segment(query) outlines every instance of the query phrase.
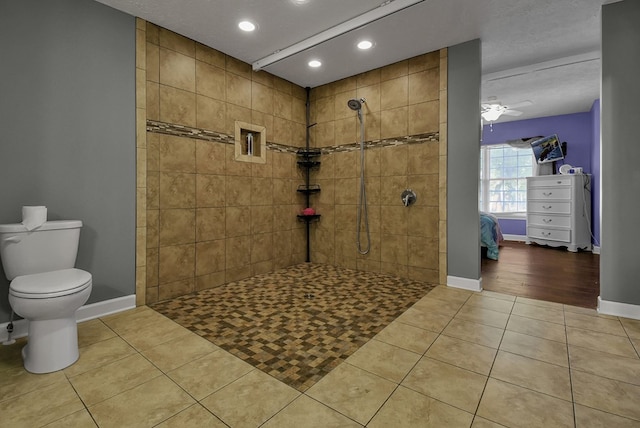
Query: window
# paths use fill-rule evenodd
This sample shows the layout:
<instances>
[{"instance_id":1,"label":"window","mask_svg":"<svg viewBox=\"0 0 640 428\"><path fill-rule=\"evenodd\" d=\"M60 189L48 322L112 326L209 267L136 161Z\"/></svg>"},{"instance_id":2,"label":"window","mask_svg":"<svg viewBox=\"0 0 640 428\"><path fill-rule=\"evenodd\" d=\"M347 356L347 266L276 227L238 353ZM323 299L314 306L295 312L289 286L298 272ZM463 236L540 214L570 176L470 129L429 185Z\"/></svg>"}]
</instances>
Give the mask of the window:
<instances>
[{"instance_id":1,"label":"window","mask_svg":"<svg viewBox=\"0 0 640 428\"><path fill-rule=\"evenodd\" d=\"M526 177L533 175L533 156L530 148L515 148L505 144L481 146L480 168L479 210L494 213L526 213Z\"/></svg>"}]
</instances>

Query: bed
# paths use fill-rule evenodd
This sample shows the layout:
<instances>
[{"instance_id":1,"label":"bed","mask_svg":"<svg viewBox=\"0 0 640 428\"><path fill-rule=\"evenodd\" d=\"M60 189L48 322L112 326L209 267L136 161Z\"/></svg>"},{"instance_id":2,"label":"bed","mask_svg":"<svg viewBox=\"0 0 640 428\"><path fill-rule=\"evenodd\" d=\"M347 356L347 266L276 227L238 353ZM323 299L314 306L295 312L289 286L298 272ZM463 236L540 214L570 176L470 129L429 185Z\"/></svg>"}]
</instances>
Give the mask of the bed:
<instances>
[{"instance_id":1,"label":"bed","mask_svg":"<svg viewBox=\"0 0 640 428\"><path fill-rule=\"evenodd\" d=\"M487 258L494 260L498 260L499 256L499 247L503 237L497 218L492 214L484 212L480 212L481 240L481 246L487 248Z\"/></svg>"}]
</instances>

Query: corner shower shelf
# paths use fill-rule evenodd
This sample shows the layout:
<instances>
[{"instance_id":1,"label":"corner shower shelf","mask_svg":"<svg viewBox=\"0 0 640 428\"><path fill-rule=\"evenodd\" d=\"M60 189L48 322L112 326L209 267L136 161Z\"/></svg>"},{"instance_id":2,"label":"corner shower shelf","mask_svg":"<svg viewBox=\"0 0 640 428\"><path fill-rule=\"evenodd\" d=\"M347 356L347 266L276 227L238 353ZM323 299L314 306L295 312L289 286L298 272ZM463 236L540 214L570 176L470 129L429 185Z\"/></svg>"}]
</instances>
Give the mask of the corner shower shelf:
<instances>
[{"instance_id":1,"label":"corner shower shelf","mask_svg":"<svg viewBox=\"0 0 640 428\"><path fill-rule=\"evenodd\" d=\"M307 168L311 168L318 167L321 162L317 159L321 154L321 149L302 149L297 152L299 159L297 162L301 167Z\"/></svg>"},{"instance_id":2,"label":"corner shower shelf","mask_svg":"<svg viewBox=\"0 0 640 428\"><path fill-rule=\"evenodd\" d=\"M321 216L322 215L318 214L309 215L300 214L296 216L301 221L303 221L309 223L319 220L319 219Z\"/></svg>"},{"instance_id":3,"label":"corner shower shelf","mask_svg":"<svg viewBox=\"0 0 640 428\"><path fill-rule=\"evenodd\" d=\"M312 194L317 193L321 191L320 186L316 184L304 185L304 184L298 186L297 191L298 192L305 194Z\"/></svg>"}]
</instances>

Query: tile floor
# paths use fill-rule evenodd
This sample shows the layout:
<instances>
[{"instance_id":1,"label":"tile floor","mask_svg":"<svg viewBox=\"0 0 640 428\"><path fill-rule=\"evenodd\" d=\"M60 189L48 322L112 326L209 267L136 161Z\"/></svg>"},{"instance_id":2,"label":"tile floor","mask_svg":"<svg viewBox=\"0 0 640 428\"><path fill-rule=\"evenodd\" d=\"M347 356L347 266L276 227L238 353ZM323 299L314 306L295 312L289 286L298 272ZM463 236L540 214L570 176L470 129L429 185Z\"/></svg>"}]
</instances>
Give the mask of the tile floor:
<instances>
[{"instance_id":1,"label":"tile floor","mask_svg":"<svg viewBox=\"0 0 640 428\"><path fill-rule=\"evenodd\" d=\"M305 391L340 364L432 289L434 285L377 273L359 271L320 264L304 263L261 275L151 305L152 308L257 368L301 392Z\"/></svg>"},{"instance_id":2,"label":"tile floor","mask_svg":"<svg viewBox=\"0 0 640 428\"><path fill-rule=\"evenodd\" d=\"M80 361L63 371L37 376L23 371L19 354L22 343L0 347L0 426L5 427L175 427L439 427L640 427L640 321L598 315L592 310L486 292L474 293L438 286L430 292L347 359L305 392L300 392L257 369L150 308L140 308L79 324Z\"/></svg>"}]
</instances>

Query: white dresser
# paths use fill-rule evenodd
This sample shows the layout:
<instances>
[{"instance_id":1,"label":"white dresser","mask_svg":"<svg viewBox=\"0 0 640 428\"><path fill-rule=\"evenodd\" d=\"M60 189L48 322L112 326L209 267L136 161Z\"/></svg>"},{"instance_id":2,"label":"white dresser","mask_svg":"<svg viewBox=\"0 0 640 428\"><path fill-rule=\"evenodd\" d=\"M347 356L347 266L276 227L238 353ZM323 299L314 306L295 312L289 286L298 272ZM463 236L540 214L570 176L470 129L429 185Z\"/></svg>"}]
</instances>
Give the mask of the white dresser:
<instances>
[{"instance_id":1,"label":"white dresser","mask_svg":"<svg viewBox=\"0 0 640 428\"><path fill-rule=\"evenodd\" d=\"M582 174L580 175L551 175L535 177L527 177L527 244L536 243L555 247L566 246L569 251L575 252L579 249L591 250L591 234L590 230L591 212L591 174Z\"/></svg>"}]
</instances>

